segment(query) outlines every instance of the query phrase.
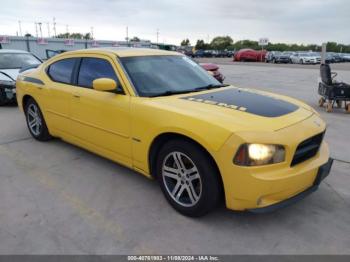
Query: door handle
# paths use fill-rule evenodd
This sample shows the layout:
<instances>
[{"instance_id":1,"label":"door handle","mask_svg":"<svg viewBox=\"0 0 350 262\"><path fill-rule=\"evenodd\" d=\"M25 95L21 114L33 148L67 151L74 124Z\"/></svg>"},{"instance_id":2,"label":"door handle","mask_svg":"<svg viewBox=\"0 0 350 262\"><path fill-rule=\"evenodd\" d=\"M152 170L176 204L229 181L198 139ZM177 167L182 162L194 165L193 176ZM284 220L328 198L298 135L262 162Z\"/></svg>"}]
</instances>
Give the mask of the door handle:
<instances>
[{"instance_id":1,"label":"door handle","mask_svg":"<svg viewBox=\"0 0 350 262\"><path fill-rule=\"evenodd\" d=\"M80 95L76 94L74 94L73 97L78 98L80 98Z\"/></svg>"}]
</instances>

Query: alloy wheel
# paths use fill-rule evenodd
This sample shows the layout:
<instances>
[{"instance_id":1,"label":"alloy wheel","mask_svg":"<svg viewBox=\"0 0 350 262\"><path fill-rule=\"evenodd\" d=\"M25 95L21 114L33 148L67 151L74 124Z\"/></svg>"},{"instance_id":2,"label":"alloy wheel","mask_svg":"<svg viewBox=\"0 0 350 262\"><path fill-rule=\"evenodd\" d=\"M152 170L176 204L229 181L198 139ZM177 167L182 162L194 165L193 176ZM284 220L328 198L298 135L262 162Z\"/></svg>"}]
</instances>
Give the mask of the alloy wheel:
<instances>
[{"instance_id":1,"label":"alloy wheel","mask_svg":"<svg viewBox=\"0 0 350 262\"><path fill-rule=\"evenodd\" d=\"M42 120L39 111L39 109L36 104L33 103L29 105L27 111L27 116L28 126L30 130L34 136L39 136L41 132L42 128Z\"/></svg>"},{"instance_id":2,"label":"alloy wheel","mask_svg":"<svg viewBox=\"0 0 350 262\"><path fill-rule=\"evenodd\" d=\"M176 151L168 154L164 159L162 166L162 179L166 189L169 194L174 201L180 205L186 207L191 207L197 204L200 199L202 192L202 184L201 177L199 171L197 167L194 163L189 156L181 152Z\"/></svg>"}]
</instances>

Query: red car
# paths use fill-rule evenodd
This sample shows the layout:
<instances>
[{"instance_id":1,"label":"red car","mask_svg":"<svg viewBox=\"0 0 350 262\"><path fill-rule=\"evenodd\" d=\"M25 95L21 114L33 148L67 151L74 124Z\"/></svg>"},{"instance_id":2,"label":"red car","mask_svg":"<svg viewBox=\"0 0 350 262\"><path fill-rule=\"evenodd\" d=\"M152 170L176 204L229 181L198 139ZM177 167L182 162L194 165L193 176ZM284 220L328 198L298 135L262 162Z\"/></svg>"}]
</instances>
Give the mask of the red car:
<instances>
[{"instance_id":1,"label":"red car","mask_svg":"<svg viewBox=\"0 0 350 262\"><path fill-rule=\"evenodd\" d=\"M242 61L261 62L265 61L265 57L267 52L266 50L259 50L259 51L251 49L242 49L240 50L234 54L233 59L233 61Z\"/></svg>"},{"instance_id":2,"label":"red car","mask_svg":"<svg viewBox=\"0 0 350 262\"><path fill-rule=\"evenodd\" d=\"M210 63L200 63L200 66L206 70L210 74L216 78L219 82L223 83L223 82L225 78L221 73L219 70L219 68L216 64Z\"/></svg>"}]
</instances>

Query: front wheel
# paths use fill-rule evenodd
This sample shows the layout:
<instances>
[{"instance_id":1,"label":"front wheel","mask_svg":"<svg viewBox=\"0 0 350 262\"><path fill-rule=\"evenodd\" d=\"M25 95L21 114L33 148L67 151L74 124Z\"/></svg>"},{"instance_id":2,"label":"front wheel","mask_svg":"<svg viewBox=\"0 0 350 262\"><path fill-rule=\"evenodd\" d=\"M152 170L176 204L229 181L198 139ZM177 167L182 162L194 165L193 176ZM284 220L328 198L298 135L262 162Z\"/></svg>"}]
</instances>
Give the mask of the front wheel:
<instances>
[{"instance_id":1,"label":"front wheel","mask_svg":"<svg viewBox=\"0 0 350 262\"><path fill-rule=\"evenodd\" d=\"M42 113L38 105L34 99L30 98L27 102L25 106L25 113L27 125L30 133L34 138L40 141L46 141L52 138L50 134L49 133L47 126Z\"/></svg>"},{"instance_id":2,"label":"front wheel","mask_svg":"<svg viewBox=\"0 0 350 262\"><path fill-rule=\"evenodd\" d=\"M157 178L164 195L170 204L179 212L184 215L192 217L198 217L203 215L214 209L219 202L221 189L218 177L218 173L212 161L202 149L196 145L188 141L179 139L166 143L160 151L157 160Z\"/></svg>"}]
</instances>

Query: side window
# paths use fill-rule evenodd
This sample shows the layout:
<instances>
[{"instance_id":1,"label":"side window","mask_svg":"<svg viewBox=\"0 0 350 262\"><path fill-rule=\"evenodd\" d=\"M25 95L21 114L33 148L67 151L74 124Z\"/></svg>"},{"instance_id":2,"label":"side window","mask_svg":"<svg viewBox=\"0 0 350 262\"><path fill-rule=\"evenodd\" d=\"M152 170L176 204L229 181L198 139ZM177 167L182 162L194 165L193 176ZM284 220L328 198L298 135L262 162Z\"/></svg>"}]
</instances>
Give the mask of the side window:
<instances>
[{"instance_id":1,"label":"side window","mask_svg":"<svg viewBox=\"0 0 350 262\"><path fill-rule=\"evenodd\" d=\"M63 59L56 62L50 65L47 72L49 76L53 81L63 83L70 84L73 70L75 63L76 59L74 58L66 58L68 59Z\"/></svg>"},{"instance_id":2,"label":"side window","mask_svg":"<svg viewBox=\"0 0 350 262\"><path fill-rule=\"evenodd\" d=\"M116 81L116 83L119 83L118 79L112 66L107 60L98 58L83 58L81 62L78 78L78 85L83 87L92 88L92 83L95 79L102 78L110 78Z\"/></svg>"}]
</instances>

